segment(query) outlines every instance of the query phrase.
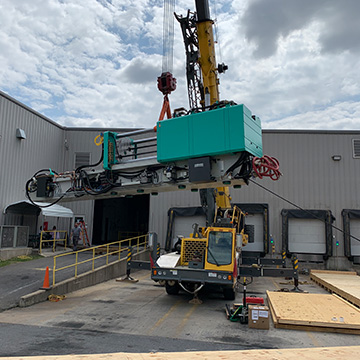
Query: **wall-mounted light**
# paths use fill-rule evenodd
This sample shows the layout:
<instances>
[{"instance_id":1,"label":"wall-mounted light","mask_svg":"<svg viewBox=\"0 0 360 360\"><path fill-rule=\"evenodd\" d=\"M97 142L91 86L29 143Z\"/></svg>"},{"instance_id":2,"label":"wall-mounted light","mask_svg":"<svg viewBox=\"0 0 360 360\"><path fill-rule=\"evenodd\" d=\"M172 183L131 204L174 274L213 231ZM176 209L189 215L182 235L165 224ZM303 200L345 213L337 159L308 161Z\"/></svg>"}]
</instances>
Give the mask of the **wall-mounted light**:
<instances>
[{"instance_id":1,"label":"wall-mounted light","mask_svg":"<svg viewBox=\"0 0 360 360\"><path fill-rule=\"evenodd\" d=\"M332 158L333 161L340 161L342 157L340 156L342 155L333 155Z\"/></svg>"},{"instance_id":2,"label":"wall-mounted light","mask_svg":"<svg viewBox=\"0 0 360 360\"><path fill-rule=\"evenodd\" d=\"M26 134L24 130L19 128L17 128L16 131L16 137L20 139L26 139Z\"/></svg>"}]
</instances>

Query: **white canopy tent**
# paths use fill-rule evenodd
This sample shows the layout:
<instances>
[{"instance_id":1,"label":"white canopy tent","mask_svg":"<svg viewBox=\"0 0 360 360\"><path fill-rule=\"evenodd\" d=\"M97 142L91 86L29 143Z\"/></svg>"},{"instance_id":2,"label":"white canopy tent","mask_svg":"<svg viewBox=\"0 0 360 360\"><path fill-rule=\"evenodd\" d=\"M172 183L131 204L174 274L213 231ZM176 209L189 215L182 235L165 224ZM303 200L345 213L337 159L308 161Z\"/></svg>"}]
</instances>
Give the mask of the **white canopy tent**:
<instances>
[{"instance_id":1,"label":"white canopy tent","mask_svg":"<svg viewBox=\"0 0 360 360\"><path fill-rule=\"evenodd\" d=\"M38 225L41 224L40 230L45 229L52 229L55 225L57 230L65 231L70 231L72 222L74 217L74 214L72 210L63 206L56 204L52 205L48 203L33 203L28 200L20 200L7 205L3 211L6 216L5 225L22 226L28 226L30 236L37 236L39 233Z\"/></svg>"},{"instance_id":2,"label":"white canopy tent","mask_svg":"<svg viewBox=\"0 0 360 360\"><path fill-rule=\"evenodd\" d=\"M35 214L39 215L41 213L45 216L56 217L69 218L73 218L74 215L72 210L63 206L56 204L49 206L49 203L35 203L35 205L28 200L21 200L7 205L4 209L4 214L10 213L15 214ZM47 205L49 207L43 207Z\"/></svg>"}]
</instances>

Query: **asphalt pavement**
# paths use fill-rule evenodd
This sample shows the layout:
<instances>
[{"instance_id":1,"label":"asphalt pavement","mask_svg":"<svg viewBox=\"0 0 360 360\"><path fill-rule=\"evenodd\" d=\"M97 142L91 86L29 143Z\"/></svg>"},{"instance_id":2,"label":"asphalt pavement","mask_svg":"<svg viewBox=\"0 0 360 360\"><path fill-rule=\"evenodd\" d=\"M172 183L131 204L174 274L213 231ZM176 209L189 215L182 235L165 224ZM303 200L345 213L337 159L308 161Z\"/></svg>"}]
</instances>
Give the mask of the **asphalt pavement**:
<instances>
[{"instance_id":1,"label":"asphalt pavement","mask_svg":"<svg viewBox=\"0 0 360 360\"><path fill-rule=\"evenodd\" d=\"M359 345L359 335L281 329L275 328L271 320L270 330L255 329L239 322L230 322L225 315L225 303L222 292L205 291L200 294L201 304L189 303L193 296L182 291L177 295L166 295L165 288L152 281L149 270L140 270L133 275L139 282L119 282L112 280L69 293L63 301L53 302L47 301L25 308L14 308L0 313L0 356L26 356L80 354L98 354L122 352L130 353L169 352L178 351L267 349L299 348ZM277 290L285 287L291 289L293 284L280 278L257 278L247 288L248 295L261 296L266 300L266 290ZM302 290L312 293L328 293L324 289L309 280L309 277L301 277ZM235 302L240 303L243 294L239 292Z\"/></svg>"},{"instance_id":2,"label":"asphalt pavement","mask_svg":"<svg viewBox=\"0 0 360 360\"><path fill-rule=\"evenodd\" d=\"M70 255L58 259L56 268L69 265L75 262L75 254L72 250L64 251L57 251L53 253L50 249L45 249L43 252L44 257L39 259L11 264L0 268L0 311L2 311L18 306L21 297L36 291L42 287L45 277L46 267L49 267L49 274L50 286L52 283L53 277L54 255L58 255L66 252ZM75 268L72 267L62 270L56 273L56 283L74 277L75 273ZM78 266L78 275L92 269L92 260ZM80 252L78 255L78 263L91 258L92 254L85 252ZM97 268L106 264L106 257L95 260L95 267ZM109 256L109 262L115 261L118 258L114 256Z\"/></svg>"}]
</instances>

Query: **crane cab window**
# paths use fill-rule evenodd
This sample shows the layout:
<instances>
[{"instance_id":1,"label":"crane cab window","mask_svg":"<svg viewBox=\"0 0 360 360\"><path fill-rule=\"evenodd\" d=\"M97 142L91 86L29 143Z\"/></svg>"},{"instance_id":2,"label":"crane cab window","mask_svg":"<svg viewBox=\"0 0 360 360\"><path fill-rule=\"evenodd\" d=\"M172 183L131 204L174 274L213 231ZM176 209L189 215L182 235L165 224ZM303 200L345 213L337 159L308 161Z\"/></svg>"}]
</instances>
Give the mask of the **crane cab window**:
<instances>
[{"instance_id":1,"label":"crane cab window","mask_svg":"<svg viewBox=\"0 0 360 360\"><path fill-rule=\"evenodd\" d=\"M231 264L232 260L233 236L231 232L227 232L211 231L208 238L208 244L207 261L212 264L218 265L227 265Z\"/></svg>"}]
</instances>

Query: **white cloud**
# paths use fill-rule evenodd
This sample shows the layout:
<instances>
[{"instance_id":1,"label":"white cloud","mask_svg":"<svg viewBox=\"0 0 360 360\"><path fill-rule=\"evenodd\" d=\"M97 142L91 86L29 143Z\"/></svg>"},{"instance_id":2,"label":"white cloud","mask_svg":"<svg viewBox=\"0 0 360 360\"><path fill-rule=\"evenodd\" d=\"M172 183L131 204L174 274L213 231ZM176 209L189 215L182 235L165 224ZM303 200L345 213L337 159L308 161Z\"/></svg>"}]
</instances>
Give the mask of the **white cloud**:
<instances>
[{"instance_id":1,"label":"white cloud","mask_svg":"<svg viewBox=\"0 0 360 360\"><path fill-rule=\"evenodd\" d=\"M281 119L265 123L265 128L272 129L276 128L279 129L320 129L325 130L348 129L360 130L360 102L340 102L320 110L310 111L298 114Z\"/></svg>"},{"instance_id":2,"label":"white cloud","mask_svg":"<svg viewBox=\"0 0 360 360\"><path fill-rule=\"evenodd\" d=\"M156 79L161 73L162 31L162 2L154 0L46 0L1 0L0 5L0 49L0 88L4 91L56 121L68 126L141 127L154 127L162 105L162 94L157 90ZM359 129L360 117L358 109L360 98L360 61L358 57L360 30L358 23L348 25L346 18L353 19L359 6L355 0L345 0L347 7L334 0L328 0L323 8L324 0L303 0L300 11L296 0L273 0L271 12L268 0L209 0L213 18L217 17L217 24L220 43L216 48L218 61L229 65L229 71L220 77L220 97L245 104L262 119L264 128L284 128ZM185 67L185 52L180 28L175 19L174 64L173 71L178 83L177 90L170 95L171 108L188 107ZM195 10L194 0L178 0L176 4L176 12L185 15L188 8Z\"/></svg>"}]
</instances>

